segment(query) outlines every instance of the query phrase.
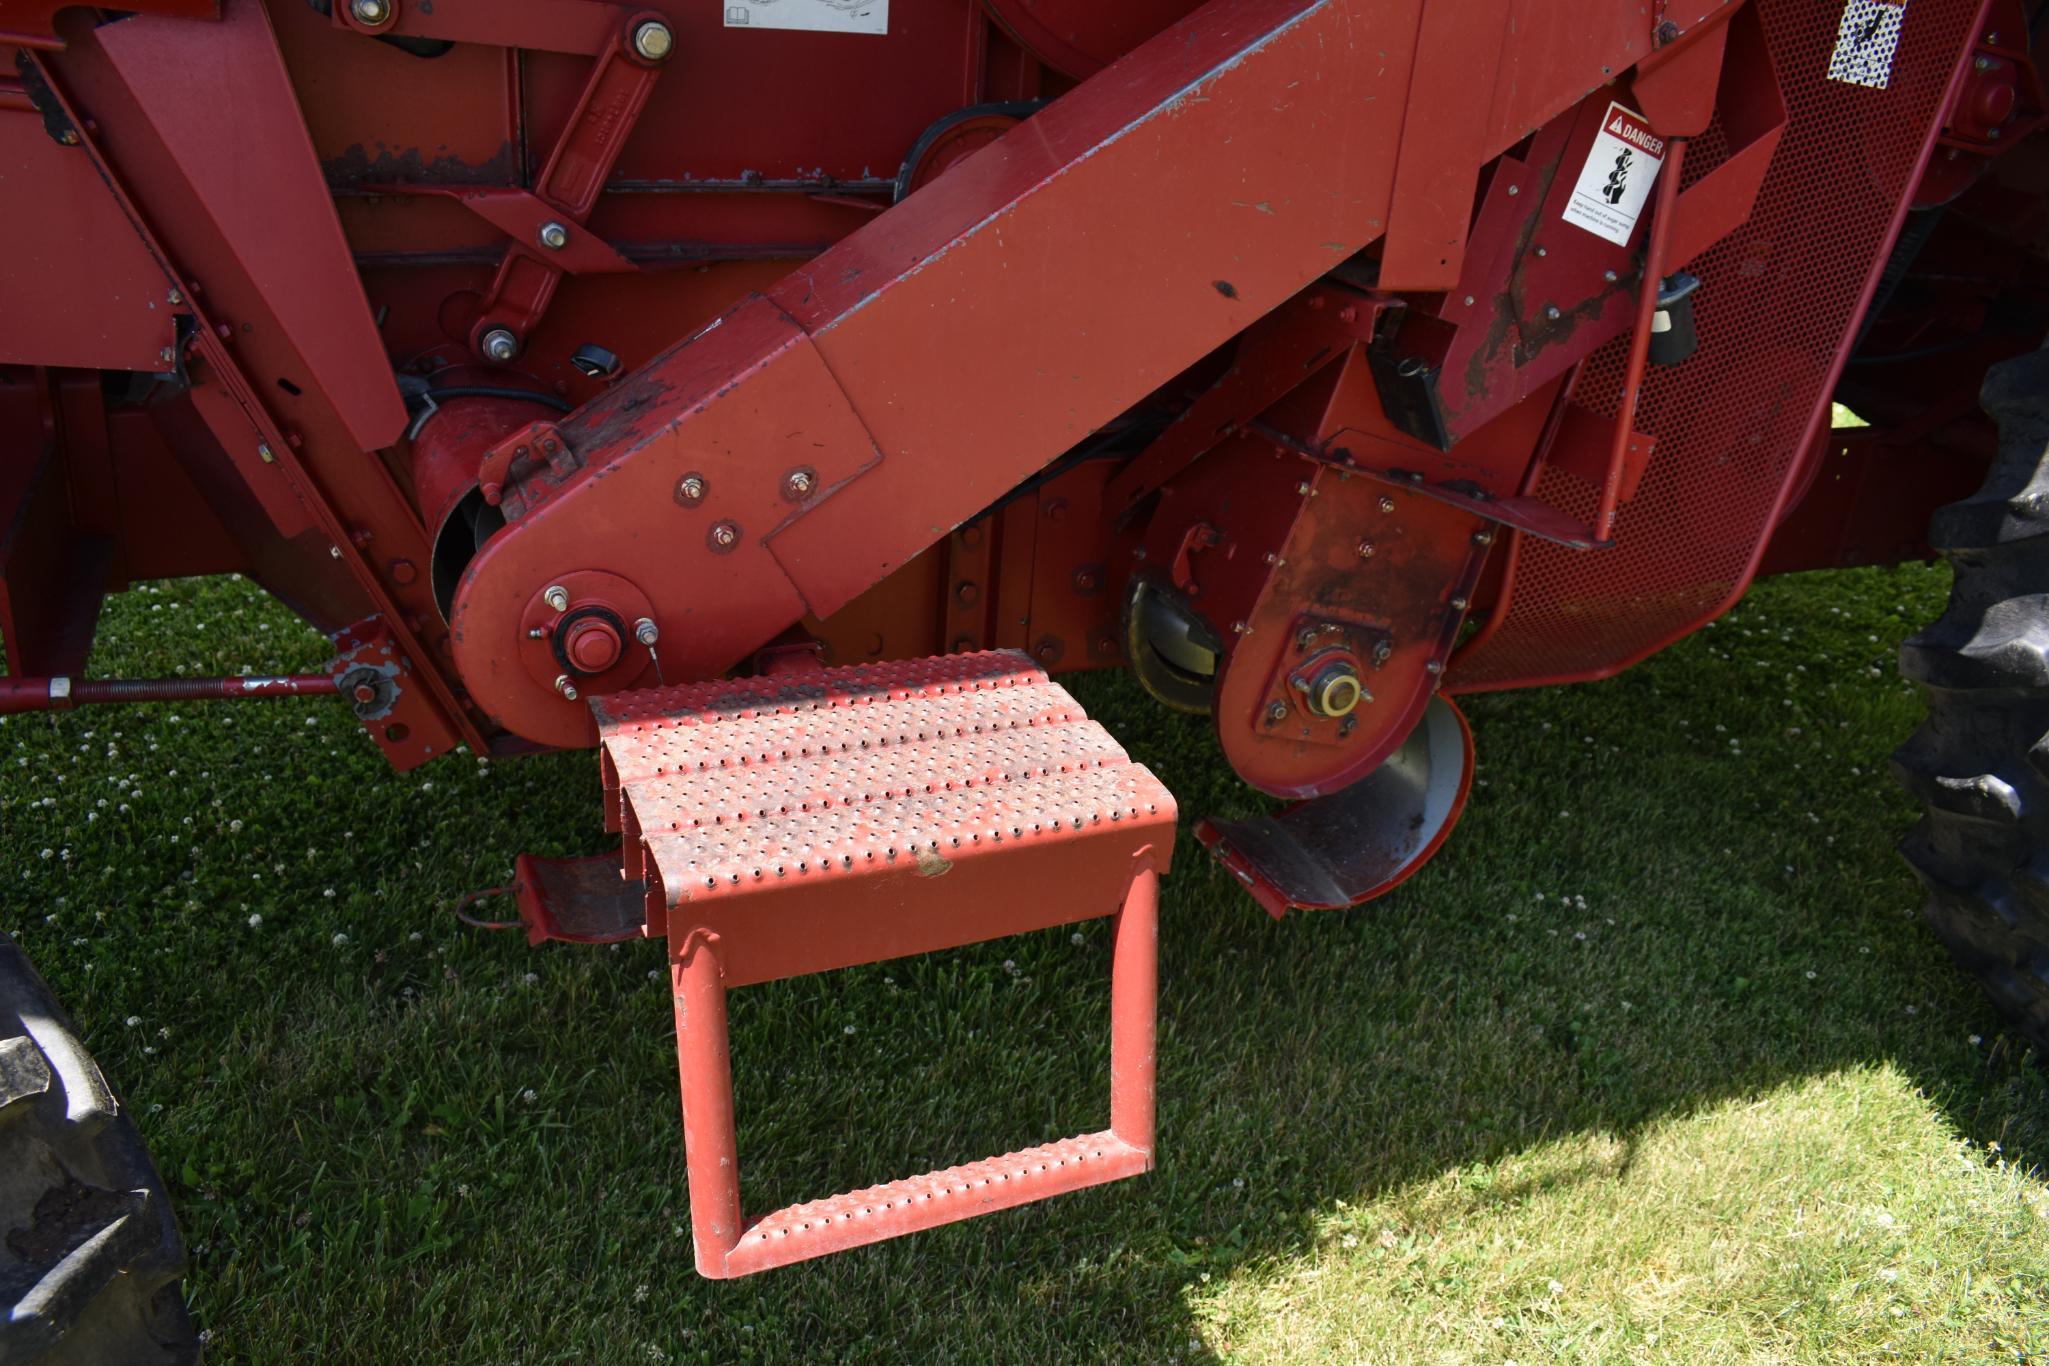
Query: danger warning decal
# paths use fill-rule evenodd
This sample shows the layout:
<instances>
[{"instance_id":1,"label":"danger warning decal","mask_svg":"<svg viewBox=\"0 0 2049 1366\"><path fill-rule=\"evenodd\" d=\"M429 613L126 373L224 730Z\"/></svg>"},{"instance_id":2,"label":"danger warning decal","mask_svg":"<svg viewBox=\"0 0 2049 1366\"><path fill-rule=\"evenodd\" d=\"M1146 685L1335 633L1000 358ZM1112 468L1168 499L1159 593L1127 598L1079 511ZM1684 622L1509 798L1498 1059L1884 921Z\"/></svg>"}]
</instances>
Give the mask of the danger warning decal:
<instances>
[{"instance_id":1,"label":"danger warning decal","mask_svg":"<svg viewBox=\"0 0 2049 1366\"><path fill-rule=\"evenodd\" d=\"M1840 21L1838 36L1827 72L1827 79L1877 89L1887 89L1907 7L1902 3L1884 3L1880 0L1848 0Z\"/></svg>"},{"instance_id":2,"label":"danger warning decal","mask_svg":"<svg viewBox=\"0 0 2049 1366\"><path fill-rule=\"evenodd\" d=\"M1564 209L1563 218L1617 245L1627 245L1667 152L1665 140L1654 135L1644 117L1612 101Z\"/></svg>"}]
</instances>

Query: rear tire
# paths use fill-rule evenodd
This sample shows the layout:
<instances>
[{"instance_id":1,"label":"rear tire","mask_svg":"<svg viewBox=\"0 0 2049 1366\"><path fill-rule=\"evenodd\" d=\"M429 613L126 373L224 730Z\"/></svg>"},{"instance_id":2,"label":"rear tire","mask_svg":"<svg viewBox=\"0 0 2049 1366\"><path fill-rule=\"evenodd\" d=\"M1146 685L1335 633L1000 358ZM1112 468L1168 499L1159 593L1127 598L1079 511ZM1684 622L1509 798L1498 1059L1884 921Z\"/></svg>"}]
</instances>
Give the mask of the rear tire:
<instances>
[{"instance_id":1,"label":"rear tire","mask_svg":"<svg viewBox=\"0 0 2049 1366\"><path fill-rule=\"evenodd\" d=\"M1929 718L1893 758L1894 773L1926 810L1900 847L1927 889L1926 917L1962 967L1974 974L2017 1031L2049 1058L2049 350L2007 360L1988 371L1980 403L2000 428L1998 452L1981 491L1934 513L1929 541L1951 564L1954 578L1944 615L1901 647L1901 671L1924 689Z\"/></svg>"},{"instance_id":2,"label":"rear tire","mask_svg":"<svg viewBox=\"0 0 2049 1366\"><path fill-rule=\"evenodd\" d=\"M0 1366L106 1366L196 1362L200 1349L179 1289L185 1255L165 1189L132 1120L17 944L0 932L0 1309Z\"/></svg>"}]
</instances>

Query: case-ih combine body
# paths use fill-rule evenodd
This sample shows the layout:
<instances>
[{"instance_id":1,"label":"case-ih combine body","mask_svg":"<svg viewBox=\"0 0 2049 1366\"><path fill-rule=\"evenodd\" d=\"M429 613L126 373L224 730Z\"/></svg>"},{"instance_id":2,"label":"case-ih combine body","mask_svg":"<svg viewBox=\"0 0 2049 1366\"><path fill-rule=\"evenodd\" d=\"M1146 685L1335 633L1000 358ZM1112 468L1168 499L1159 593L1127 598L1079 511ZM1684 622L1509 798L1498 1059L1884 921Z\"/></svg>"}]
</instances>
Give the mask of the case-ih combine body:
<instances>
[{"instance_id":1,"label":"case-ih combine body","mask_svg":"<svg viewBox=\"0 0 2049 1366\"><path fill-rule=\"evenodd\" d=\"M160 697L338 693L400 769L447 753L601 745L616 856L520 863L520 915L534 940L666 935L672 957L699 1268L733 1276L1149 1167L1154 891L1172 844L1174 804L1046 675L1125 666L1166 706L1209 713L1233 769L1287 808L1197 833L1269 911L1357 905L1405 878L1444 842L1464 801L1472 753L1456 694L1610 675L1714 618L1761 572L1926 555L1929 512L1979 486L1998 440L1974 399L1987 365L2033 350L2049 324L2039 89L2020 0L733 0L131 0L119 10L0 0L0 614L8 711ZM723 1013L726 988L1097 916L1118 916L1111 1120L1107 1131L746 1221L740 1215ZM1901 761L1932 810L1912 845L1945 934L2038 1039L2049 1039L2043 914L2021 881L2039 808L2022 757L2040 733L2032 636L1997 607L2049 587L2030 580L2036 390L2013 370L2001 469L1941 535L1975 585L1909 655L1938 712ZM329 673L294 679L83 679L101 597L140 578L242 571L336 640ZM100 1258L66 1294L87 1298L121 1260ZM1872 424L1833 431L1832 398Z\"/></svg>"}]
</instances>

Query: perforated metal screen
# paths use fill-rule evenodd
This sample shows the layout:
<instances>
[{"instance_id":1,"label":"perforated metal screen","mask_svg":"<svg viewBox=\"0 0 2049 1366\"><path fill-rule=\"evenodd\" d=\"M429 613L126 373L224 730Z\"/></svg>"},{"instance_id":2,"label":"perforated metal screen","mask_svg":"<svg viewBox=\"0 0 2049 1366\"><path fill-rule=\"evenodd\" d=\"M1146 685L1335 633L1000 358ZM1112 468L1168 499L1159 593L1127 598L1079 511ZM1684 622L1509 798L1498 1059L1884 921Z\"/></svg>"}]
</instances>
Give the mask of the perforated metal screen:
<instances>
[{"instance_id":1,"label":"perforated metal screen","mask_svg":"<svg viewBox=\"0 0 2049 1366\"><path fill-rule=\"evenodd\" d=\"M1505 620L1453 667L1453 691L1603 677L1666 645L1716 615L1746 585L1816 410L1827 403L1835 359L1854 325L1869 282L1884 260L1895 216L1940 109L1954 61L1978 16L1977 0L1915 0L1908 6L1887 90L1826 79L1843 7L1828 0L1755 0L1789 109L1786 132L1749 222L1689 266L1705 281L1696 299L1700 350L1681 367L1650 369L1637 425L1659 441L1636 498L1620 510L1612 550L1577 551L1525 538ZM1574 391L1580 403L1605 416L1616 412L1627 337L1591 357ZM1547 470L1538 495L1591 523L1598 495L1584 480ZM1683 185L1720 163L1726 144L1717 126L1688 147Z\"/></svg>"}]
</instances>

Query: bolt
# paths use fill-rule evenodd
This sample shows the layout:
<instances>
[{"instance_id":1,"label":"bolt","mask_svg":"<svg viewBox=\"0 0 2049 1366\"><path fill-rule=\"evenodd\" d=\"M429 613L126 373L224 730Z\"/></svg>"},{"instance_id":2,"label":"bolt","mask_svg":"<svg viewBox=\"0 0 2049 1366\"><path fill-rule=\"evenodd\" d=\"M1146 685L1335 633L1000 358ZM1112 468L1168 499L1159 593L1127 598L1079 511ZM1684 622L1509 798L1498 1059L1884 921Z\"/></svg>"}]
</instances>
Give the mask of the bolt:
<instances>
[{"instance_id":1,"label":"bolt","mask_svg":"<svg viewBox=\"0 0 2049 1366\"><path fill-rule=\"evenodd\" d=\"M1548 320L1555 321L1562 317L1562 311L1559 307L1552 305L1545 308L1545 316Z\"/></svg>"},{"instance_id":2,"label":"bolt","mask_svg":"<svg viewBox=\"0 0 2049 1366\"><path fill-rule=\"evenodd\" d=\"M714 544L721 548L728 548L735 544L738 538L737 528L731 522L720 522L712 529L711 538Z\"/></svg>"},{"instance_id":3,"label":"bolt","mask_svg":"<svg viewBox=\"0 0 2049 1366\"><path fill-rule=\"evenodd\" d=\"M258 443L257 452L262 462L267 464L275 463L275 457L271 448L266 443Z\"/></svg>"},{"instance_id":4,"label":"bolt","mask_svg":"<svg viewBox=\"0 0 2049 1366\"><path fill-rule=\"evenodd\" d=\"M1479 546L1488 546L1493 543L1494 535L1491 531L1484 530L1473 533L1472 543Z\"/></svg>"},{"instance_id":5,"label":"bolt","mask_svg":"<svg viewBox=\"0 0 2049 1366\"><path fill-rule=\"evenodd\" d=\"M635 639L644 646L651 648L658 642L659 630L656 623L651 618L641 618L635 624L634 629Z\"/></svg>"},{"instance_id":6,"label":"bolt","mask_svg":"<svg viewBox=\"0 0 2049 1366\"><path fill-rule=\"evenodd\" d=\"M172 347L165 347L160 349L159 357L161 363L167 366L171 365L174 361L175 357L175 353Z\"/></svg>"},{"instance_id":7,"label":"bolt","mask_svg":"<svg viewBox=\"0 0 2049 1366\"><path fill-rule=\"evenodd\" d=\"M2002 134L2002 129L1996 126L1988 129L1986 133L1987 140L1996 140L2000 138Z\"/></svg>"},{"instance_id":8,"label":"bolt","mask_svg":"<svg viewBox=\"0 0 2049 1366\"><path fill-rule=\"evenodd\" d=\"M1392 514L1395 510L1395 503L1391 497L1383 496L1378 499L1378 510L1384 514Z\"/></svg>"},{"instance_id":9,"label":"bolt","mask_svg":"<svg viewBox=\"0 0 2049 1366\"><path fill-rule=\"evenodd\" d=\"M531 627L527 633L527 639L536 641L545 640L547 636L546 629L539 627Z\"/></svg>"},{"instance_id":10,"label":"bolt","mask_svg":"<svg viewBox=\"0 0 2049 1366\"><path fill-rule=\"evenodd\" d=\"M1547 249L1541 245L1534 247L1534 255L1540 258L1547 257Z\"/></svg>"},{"instance_id":11,"label":"bolt","mask_svg":"<svg viewBox=\"0 0 2049 1366\"><path fill-rule=\"evenodd\" d=\"M554 684L555 689L568 701L576 701L579 695L576 687L568 675L564 674L557 677Z\"/></svg>"},{"instance_id":12,"label":"bolt","mask_svg":"<svg viewBox=\"0 0 2049 1366\"><path fill-rule=\"evenodd\" d=\"M1610 269L1603 272L1604 281L1608 283L1616 283L1619 277L1616 271Z\"/></svg>"},{"instance_id":13,"label":"bolt","mask_svg":"<svg viewBox=\"0 0 2049 1366\"><path fill-rule=\"evenodd\" d=\"M1999 46L2000 38L1999 32L1988 32L1985 39L1987 46Z\"/></svg>"},{"instance_id":14,"label":"bolt","mask_svg":"<svg viewBox=\"0 0 2049 1366\"><path fill-rule=\"evenodd\" d=\"M342 558L342 551L338 545L330 545L330 552L331 558L339 559Z\"/></svg>"},{"instance_id":15,"label":"bolt","mask_svg":"<svg viewBox=\"0 0 2049 1366\"><path fill-rule=\"evenodd\" d=\"M181 291L177 288L173 287L168 291L167 298L167 302L173 305L178 305L183 303L183 296Z\"/></svg>"},{"instance_id":16,"label":"bolt","mask_svg":"<svg viewBox=\"0 0 2049 1366\"><path fill-rule=\"evenodd\" d=\"M1474 305L1476 301L1475 296L1468 294L1463 297L1464 305L1469 307Z\"/></svg>"},{"instance_id":17,"label":"bolt","mask_svg":"<svg viewBox=\"0 0 2049 1366\"><path fill-rule=\"evenodd\" d=\"M1285 719L1288 713L1288 705L1283 701L1277 700L1270 705L1266 712L1266 718L1270 724L1275 724Z\"/></svg>"},{"instance_id":18,"label":"bolt","mask_svg":"<svg viewBox=\"0 0 2049 1366\"><path fill-rule=\"evenodd\" d=\"M1297 494L1306 496L1311 492L1311 485L1306 480L1297 484L1296 490Z\"/></svg>"},{"instance_id":19,"label":"bolt","mask_svg":"<svg viewBox=\"0 0 2049 1366\"><path fill-rule=\"evenodd\" d=\"M565 611L569 604L569 596L565 588L559 585L552 585L544 591L543 600L550 609L557 612Z\"/></svg>"},{"instance_id":20,"label":"bolt","mask_svg":"<svg viewBox=\"0 0 2049 1366\"><path fill-rule=\"evenodd\" d=\"M358 22L367 26L377 26L386 22L391 16L391 7L387 0L352 0L351 14Z\"/></svg>"},{"instance_id":21,"label":"bolt","mask_svg":"<svg viewBox=\"0 0 2049 1366\"><path fill-rule=\"evenodd\" d=\"M1994 64L1989 58L1981 55L1976 58L1974 62L1974 69L1979 72L1986 72L1992 69Z\"/></svg>"},{"instance_id":22,"label":"bolt","mask_svg":"<svg viewBox=\"0 0 2049 1366\"><path fill-rule=\"evenodd\" d=\"M567 228L559 222L550 221L543 224L537 232L541 244L551 250L559 251L567 245L569 240L569 233Z\"/></svg>"},{"instance_id":23,"label":"bolt","mask_svg":"<svg viewBox=\"0 0 2049 1366\"><path fill-rule=\"evenodd\" d=\"M498 327L487 331L481 340L480 349L487 359L504 364L514 359L519 354L519 342L517 336L508 328Z\"/></svg>"},{"instance_id":24,"label":"bolt","mask_svg":"<svg viewBox=\"0 0 2049 1366\"><path fill-rule=\"evenodd\" d=\"M1299 649L1306 651L1313 647L1317 638L1317 634L1314 628L1305 628L1298 633L1296 642Z\"/></svg>"},{"instance_id":25,"label":"bolt","mask_svg":"<svg viewBox=\"0 0 2049 1366\"><path fill-rule=\"evenodd\" d=\"M1461 596L1450 599L1450 605L1454 610L1463 612L1468 607L1469 603L1467 598Z\"/></svg>"},{"instance_id":26,"label":"bolt","mask_svg":"<svg viewBox=\"0 0 2049 1366\"><path fill-rule=\"evenodd\" d=\"M677 491L679 498L691 502L701 501L706 492L706 481L697 475L687 475L678 482Z\"/></svg>"},{"instance_id":27,"label":"bolt","mask_svg":"<svg viewBox=\"0 0 2049 1366\"><path fill-rule=\"evenodd\" d=\"M1356 548L1357 557L1362 559L1371 558L1375 552L1375 544L1369 539L1361 539Z\"/></svg>"},{"instance_id":28,"label":"bolt","mask_svg":"<svg viewBox=\"0 0 2049 1366\"><path fill-rule=\"evenodd\" d=\"M353 696L356 702L366 705L374 701L376 695L375 690L372 686L366 683L358 683L353 690Z\"/></svg>"},{"instance_id":29,"label":"bolt","mask_svg":"<svg viewBox=\"0 0 2049 1366\"><path fill-rule=\"evenodd\" d=\"M649 61L662 61L669 55L673 47L673 35L667 25L659 21L651 20L637 27L632 34L633 49L642 58Z\"/></svg>"},{"instance_id":30,"label":"bolt","mask_svg":"<svg viewBox=\"0 0 2049 1366\"><path fill-rule=\"evenodd\" d=\"M1507 193L1511 196L1517 196L1520 192L1520 187L1512 183L1508 188Z\"/></svg>"},{"instance_id":31,"label":"bolt","mask_svg":"<svg viewBox=\"0 0 2049 1366\"><path fill-rule=\"evenodd\" d=\"M1428 660L1425 666L1426 672L1432 675L1441 675L1444 668L1442 661L1435 659Z\"/></svg>"},{"instance_id":32,"label":"bolt","mask_svg":"<svg viewBox=\"0 0 2049 1366\"><path fill-rule=\"evenodd\" d=\"M1252 628L1243 621L1234 622L1231 628L1234 634L1242 636L1250 634Z\"/></svg>"},{"instance_id":33,"label":"bolt","mask_svg":"<svg viewBox=\"0 0 2049 1366\"><path fill-rule=\"evenodd\" d=\"M811 492L815 484L815 476L809 471L800 469L790 473L785 477L784 484L786 495L792 498L802 498Z\"/></svg>"}]
</instances>

